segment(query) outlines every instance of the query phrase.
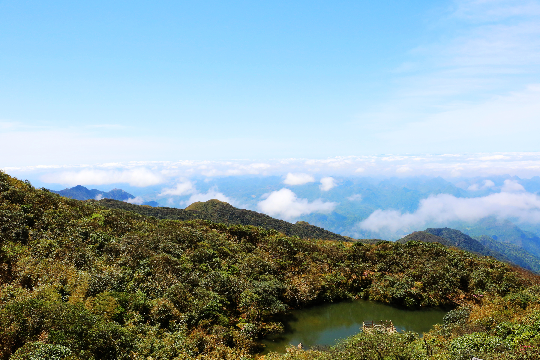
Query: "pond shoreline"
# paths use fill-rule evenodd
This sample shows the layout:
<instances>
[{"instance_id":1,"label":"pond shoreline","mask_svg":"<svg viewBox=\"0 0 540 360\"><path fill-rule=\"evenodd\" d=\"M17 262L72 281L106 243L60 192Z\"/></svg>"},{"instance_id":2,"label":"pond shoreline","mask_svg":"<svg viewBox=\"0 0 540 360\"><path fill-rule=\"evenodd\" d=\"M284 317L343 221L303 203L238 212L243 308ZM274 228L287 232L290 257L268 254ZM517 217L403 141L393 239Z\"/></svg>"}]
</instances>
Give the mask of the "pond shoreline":
<instances>
[{"instance_id":1,"label":"pond shoreline","mask_svg":"<svg viewBox=\"0 0 540 360\"><path fill-rule=\"evenodd\" d=\"M295 309L286 314L279 316L276 320L283 323L284 331L279 334L273 334L260 341L265 347L262 353L277 352L283 353L288 345L298 346L301 342L304 348L317 347L323 347L335 345L338 341L361 332L363 322L372 321L392 321L398 331L412 331L421 334L428 331L437 323L442 323L443 316L451 309L433 308L415 308L411 309L365 300L349 300L345 301L316 305L300 309Z\"/></svg>"}]
</instances>

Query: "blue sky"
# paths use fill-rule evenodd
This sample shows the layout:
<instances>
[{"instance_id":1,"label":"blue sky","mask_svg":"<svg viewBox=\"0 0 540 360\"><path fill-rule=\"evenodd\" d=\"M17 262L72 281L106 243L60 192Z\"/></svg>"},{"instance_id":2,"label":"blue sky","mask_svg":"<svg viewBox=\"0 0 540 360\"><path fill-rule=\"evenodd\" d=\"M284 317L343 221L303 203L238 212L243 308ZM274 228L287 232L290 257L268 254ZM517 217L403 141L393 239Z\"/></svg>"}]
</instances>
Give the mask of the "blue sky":
<instances>
[{"instance_id":1,"label":"blue sky","mask_svg":"<svg viewBox=\"0 0 540 360\"><path fill-rule=\"evenodd\" d=\"M314 158L392 154L413 154L537 152L540 129L540 1L464 0L460 1L319 1L225 2L201 1L183 2L105 1L75 2L0 1L0 167L52 165L102 164L110 162L251 159Z\"/></svg>"}]
</instances>

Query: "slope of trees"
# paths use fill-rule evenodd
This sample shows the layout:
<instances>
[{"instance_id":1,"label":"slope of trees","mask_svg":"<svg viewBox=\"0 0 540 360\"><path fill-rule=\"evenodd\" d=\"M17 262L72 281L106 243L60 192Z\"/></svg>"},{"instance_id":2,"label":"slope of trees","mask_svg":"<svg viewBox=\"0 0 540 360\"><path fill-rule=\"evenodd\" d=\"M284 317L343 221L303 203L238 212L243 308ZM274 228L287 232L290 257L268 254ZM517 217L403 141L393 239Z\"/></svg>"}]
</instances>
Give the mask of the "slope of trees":
<instances>
[{"instance_id":1,"label":"slope of trees","mask_svg":"<svg viewBox=\"0 0 540 360\"><path fill-rule=\"evenodd\" d=\"M0 172L0 358L27 359L45 358L66 359L229 359L252 358L261 350L258 340L266 334L284 330L274 315L286 313L288 309L352 298L363 298L403 306L458 306L446 326L426 338L435 354L449 354L471 345L499 354L515 352L525 346L537 347L539 338L535 320L540 308L535 288L538 278L490 258L481 258L467 252L451 249L435 243L411 242L404 244L385 242L370 244L303 239L255 226L221 224L203 220L180 221L154 218L123 210L103 208L98 202L80 202L38 189ZM423 344L413 335L401 335L391 338L358 336L331 352L319 352L322 358L359 358L352 349L374 346L382 358L390 358L399 348L408 349L401 358L414 358ZM496 341L504 339L504 347L480 345L484 339ZM290 355L270 354L267 358L286 357ZM504 328L497 328L499 320L505 322ZM528 327L516 328L517 321Z\"/></svg>"}]
</instances>

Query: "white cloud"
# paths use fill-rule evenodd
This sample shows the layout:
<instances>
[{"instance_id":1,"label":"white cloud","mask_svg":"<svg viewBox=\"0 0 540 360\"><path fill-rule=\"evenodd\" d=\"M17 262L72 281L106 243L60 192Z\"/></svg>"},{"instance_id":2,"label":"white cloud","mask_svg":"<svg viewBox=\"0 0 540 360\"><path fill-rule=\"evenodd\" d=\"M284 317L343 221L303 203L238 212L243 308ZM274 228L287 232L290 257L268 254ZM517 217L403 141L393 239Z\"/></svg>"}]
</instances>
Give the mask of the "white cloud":
<instances>
[{"instance_id":1,"label":"white cloud","mask_svg":"<svg viewBox=\"0 0 540 360\"><path fill-rule=\"evenodd\" d=\"M96 194L95 200L99 200L98 201L102 199L103 197L103 195L102 194L98 194L97 196Z\"/></svg>"},{"instance_id":2,"label":"white cloud","mask_svg":"<svg viewBox=\"0 0 540 360\"><path fill-rule=\"evenodd\" d=\"M335 187L336 186L335 179L331 177L325 177L320 180L321 184L319 187L322 191L328 191Z\"/></svg>"},{"instance_id":3,"label":"white cloud","mask_svg":"<svg viewBox=\"0 0 540 360\"><path fill-rule=\"evenodd\" d=\"M452 195L442 194L431 196L426 199L421 200L417 211L410 213L404 213L394 210L376 210L365 220L359 224L361 229L377 232L386 232L395 233L421 229L428 224L443 224L455 221L473 222L489 216L505 219L516 219L520 222L540 223L540 197L534 194L523 191L523 187L515 182L507 180L501 192L477 198L458 198Z\"/></svg>"},{"instance_id":4,"label":"white cloud","mask_svg":"<svg viewBox=\"0 0 540 360\"><path fill-rule=\"evenodd\" d=\"M283 182L288 185L302 185L308 183L314 182L315 181L314 177L308 174L302 173L288 173L286 176L285 180Z\"/></svg>"},{"instance_id":5,"label":"white cloud","mask_svg":"<svg viewBox=\"0 0 540 360\"><path fill-rule=\"evenodd\" d=\"M143 204L144 200L141 197L137 196L138 197L127 199L129 200L125 200L125 202L133 204L139 205Z\"/></svg>"},{"instance_id":6,"label":"white cloud","mask_svg":"<svg viewBox=\"0 0 540 360\"><path fill-rule=\"evenodd\" d=\"M126 170L109 170L85 169L78 171L67 171L56 173L50 173L42 176L41 180L48 183L56 183L69 186L82 185L100 185L120 183L126 183L132 186L140 187L144 187L158 184L164 181L162 176L145 168L137 168Z\"/></svg>"},{"instance_id":7,"label":"white cloud","mask_svg":"<svg viewBox=\"0 0 540 360\"><path fill-rule=\"evenodd\" d=\"M164 188L158 196L168 196L166 195L175 196L179 196L188 195L193 193L196 191L192 182L190 181L184 181L184 182L177 183L176 188Z\"/></svg>"},{"instance_id":8,"label":"white cloud","mask_svg":"<svg viewBox=\"0 0 540 360\"><path fill-rule=\"evenodd\" d=\"M281 190L270 193L266 199L258 203L258 207L260 211L271 216L279 217L284 219L289 220L299 217L299 216L316 212L325 213L331 212L338 205L333 202L325 202L319 199L312 202L310 202L306 199L298 199L295 193L286 188L282 188Z\"/></svg>"}]
</instances>

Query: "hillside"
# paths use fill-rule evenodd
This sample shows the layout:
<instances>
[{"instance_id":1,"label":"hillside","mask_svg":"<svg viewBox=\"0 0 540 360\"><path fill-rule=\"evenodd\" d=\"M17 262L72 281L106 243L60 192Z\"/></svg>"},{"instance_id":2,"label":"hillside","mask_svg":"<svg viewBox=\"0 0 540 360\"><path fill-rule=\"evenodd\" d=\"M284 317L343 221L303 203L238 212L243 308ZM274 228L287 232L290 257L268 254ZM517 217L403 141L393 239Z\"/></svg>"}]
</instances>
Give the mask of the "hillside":
<instances>
[{"instance_id":1,"label":"hillside","mask_svg":"<svg viewBox=\"0 0 540 360\"><path fill-rule=\"evenodd\" d=\"M425 359L428 351L440 358L472 358L471 354L491 358L534 351L540 344L538 305L540 301L539 278L495 260L437 244L414 241L404 244L389 242L370 244L303 239L285 236L275 231L253 226L219 224L200 220L178 221L145 216L119 209L107 209L95 201L84 202L68 199L0 173L0 359L253 359L261 349L258 340L266 334L284 331L276 316L286 314L289 309L355 298L362 298L405 307L443 306L457 308L448 314L444 323L421 339L416 334L360 334L329 350L296 350L288 354L268 354L265 359L362 359L380 358Z\"/></svg>"},{"instance_id":2,"label":"hillside","mask_svg":"<svg viewBox=\"0 0 540 360\"><path fill-rule=\"evenodd\" d=\"M509 243L503 243L495 240L488 236L483 235L475 239L486 247L502 254L511 262L526 269L533 271L536 273L540 273L540 259L537 257L529 253L522 248L516 245Z\"/></svg>"},{"instance_id":3,"label":"hillside","mask_svg":"<svg viewBox=\"0 0 540 360\"><path fill-rule=\"evenodd\" d=\"M436 243L454 247L484 256L491 256L501 261L510 262L504 255L485 246L478 241L463 233L461 231L447 228L429 228L424 231L420 231L414 232L397 241L401 243L405 243L409 241L420 241Z\"/></svg>"},{"instance_id":4,"label":"hillside","mask_svg":"<svg viewBox=\"0 0 540 360\"><path fill-rule=\"evenodd\" d=\"M198 219L227 224L232 225L248 225L259 226L269 230L273 229L290 236L297 236L304 238L324 239L331 240L350 241L351 239L331 232L319 227L300 221L294 224L265 215L254 211L241 209L236 208L229 204L215 199L204 202L197 202L192 204L185 209L158 207L151 208L146 206L139 206L109 199L101 199L99 204L108 208L121 209L135 212L142 215L151 216L159 219L180 220L193 220Z\"/></svg>"},{"instance_id":5,"label":"hillside","mask_svg":"<svg viewBox=\"0 0 540 360\"><path fill-rule=\"evenodd\" d=\"M453 242L447 239L432 234L425 231L416 231L412 233L396 241L396 242L405 244L410 241L419 241L433 243L439 243L446 246L452 246L457 247Z\"/></svg>"},{"instance_id":6,"label":"hillside","mask_svg":"<svg viewBox=\"0 0 540 360\"><path fill-rule=\"evenodd\" d=\"M491 256L501 261L511 263L540 274L540 259L522 249L518 246L508 243L499 242L488 236L482 236L474 239L458 230L446 228L431 228L424 231L414 232L397 241L403 243L410 241L415 241L434 242L449 246L455 247L485 256Z\"/></svg>"}]
</instances>

